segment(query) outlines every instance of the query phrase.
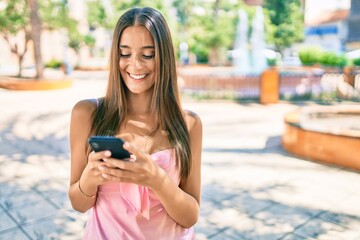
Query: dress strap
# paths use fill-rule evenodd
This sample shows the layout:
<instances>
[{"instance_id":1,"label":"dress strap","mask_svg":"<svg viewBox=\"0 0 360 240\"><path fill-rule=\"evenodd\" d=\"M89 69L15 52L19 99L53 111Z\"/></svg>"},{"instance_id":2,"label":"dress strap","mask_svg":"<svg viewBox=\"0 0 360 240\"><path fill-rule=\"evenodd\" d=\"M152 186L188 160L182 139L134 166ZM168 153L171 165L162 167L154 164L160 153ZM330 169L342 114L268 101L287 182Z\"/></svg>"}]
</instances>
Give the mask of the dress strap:
<instances>
[{"instance_id":1,"label":"dress strap","mask_svg":"<svg viewBox=\"0 0 360 240\"><path fill-rule=\"evenodd\" d=\"M99 105L99 100L100 99L96 98L91 99L96 103L96 106L98 109Z\"/></svg>"}]
</instances>

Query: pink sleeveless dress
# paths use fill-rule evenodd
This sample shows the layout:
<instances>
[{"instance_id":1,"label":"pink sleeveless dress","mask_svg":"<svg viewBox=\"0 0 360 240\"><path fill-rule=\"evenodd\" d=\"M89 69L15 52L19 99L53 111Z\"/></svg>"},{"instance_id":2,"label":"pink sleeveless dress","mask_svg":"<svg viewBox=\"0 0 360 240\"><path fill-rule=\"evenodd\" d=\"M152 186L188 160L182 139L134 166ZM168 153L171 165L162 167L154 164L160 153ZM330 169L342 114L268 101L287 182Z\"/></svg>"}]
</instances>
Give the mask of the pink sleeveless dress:
<instances>
[{"instance_id":1,"label":"pink sleeveless dress","mask_svg":"<svg viewBox=\"0 0 360 240\"><path fill-rule=\"evenodd\" d=\"M152 191L145 187L128 183L108 183L99 187L99 189L96 203L91 210L88 222L87 222L84 234L83 239L100 240L162 240L183 240L194 239L194 232L193 228L183 228L170 217L160 202ZM167 149L152 154L153 159L160 167L164 169L171 178L177 185L180 181L178 171L175 164L175 149Z\"/></svg>"}]
</instances>

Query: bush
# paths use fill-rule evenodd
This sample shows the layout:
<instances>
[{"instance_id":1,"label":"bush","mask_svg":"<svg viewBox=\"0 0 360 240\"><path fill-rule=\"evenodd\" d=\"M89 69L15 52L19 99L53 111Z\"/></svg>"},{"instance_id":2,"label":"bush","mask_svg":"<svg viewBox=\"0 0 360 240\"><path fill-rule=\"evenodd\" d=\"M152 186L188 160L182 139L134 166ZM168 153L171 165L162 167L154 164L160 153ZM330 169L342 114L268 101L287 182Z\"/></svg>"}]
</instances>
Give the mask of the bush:
<instances>
[{"instance_id":1,"label":"bush","mask_svg":"<svg viewBox=\"0 0 360 240\"><path fill-rule=\"evenodd\" d=\"M319 58L319 63L325 66L338 67L343 67L346 65L347 61L346 57L342 55L338 55L335 53L328 51L324 52L323 52Z\"/></svg>"},{"instance_id":2,"label":"bush","mask_svg":"<svg viewBox=\"0 0 360 240\"><path fill-rule=\"evenodd\" d=\"M342 67L346 66L348 61L345 55L339 55L337 58L336 65L334 66Z\"/></svg>"},{"instance_id":3,"label":"bush","mask_svg":"<svg viewBox=\"0 0 360 240\"><path fill-rule=\"evenodd\" d=\"M84 42L87 46L92 47L94 46L96 41L94 37L88 34L84 36L83 39Z\"/></svg>"},{"instance_id":4,"label":"bush","mask_svg":"<svg viewBox=\"0 0 360 240\"><path fill-rule=\"evenodd\" d=\"M270 66L276 66L277 64L277 59L275 58L269 58L265 59L267 60L267 65Z\"/></svg>"},{"instance_id":5,"label":"bush","mask_svg":"<svg viewBox=\"0 0 360 240\"><path fill-rule=\"evenodd\" d=\"M353 65L356 66L360 66L360 58L357 58L353 59Z\"/></svg>"},{"instance_id":6,"label":"bush","mask_svg":"<svg viewBox=\"0 0 360 240\"><path fill-rule=\"evenodd\" d=\"M58 60L54 59L51 60L43 65L47 68L60 68L62 64L62 62Z\"/></svg>"},{"instance_id":7,"label":"bush","mask_svg":"<svg viewBox=\"0 0 360 240\"><path fill-rule=\"evenodd\" d=\"M320 57L323 50L319 47L315 46L306 46L301 49L300 49L298 53L299 57L300 60L303 65L313 65L317 63L318 63L319 57Z\"/></svg>"}]
</instances>

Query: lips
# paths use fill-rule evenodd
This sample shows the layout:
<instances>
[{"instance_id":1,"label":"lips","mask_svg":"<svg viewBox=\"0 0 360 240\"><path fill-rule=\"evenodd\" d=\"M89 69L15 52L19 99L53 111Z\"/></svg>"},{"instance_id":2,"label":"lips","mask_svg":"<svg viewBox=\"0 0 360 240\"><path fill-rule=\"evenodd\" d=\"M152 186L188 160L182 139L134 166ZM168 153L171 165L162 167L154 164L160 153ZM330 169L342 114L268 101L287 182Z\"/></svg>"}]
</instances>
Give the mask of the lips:
<instances>
[{"instance_id":1,"label":"lips","mask_svg":"<svg viewBox=\"0 0 360 240\"><path fill-rule=\"evenodd\" d=\"M139 74L133 74L129 73L129 76L134 79L139 80L145 78L146 74L137 75Z\"/></svg>"}]
</instances>

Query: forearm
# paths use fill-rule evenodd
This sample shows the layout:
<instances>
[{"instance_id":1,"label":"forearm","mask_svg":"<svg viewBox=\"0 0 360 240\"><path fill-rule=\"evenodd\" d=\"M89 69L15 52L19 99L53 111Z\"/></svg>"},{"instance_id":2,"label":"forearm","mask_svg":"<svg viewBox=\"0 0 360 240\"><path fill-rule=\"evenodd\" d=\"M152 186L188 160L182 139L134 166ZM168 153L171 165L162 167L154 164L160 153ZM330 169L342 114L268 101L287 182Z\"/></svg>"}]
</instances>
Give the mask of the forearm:
<instances>
[{"instance_id":1,"label":"forearm","mask_svg":"<svg viewBox=\"0 0 360 240\"><path fill-rule=\"evenodd\" d=\"M75 210L83 213L93 207L96 201L97 195L96 196L97 188L98 187L91 186L79 180L74 183L70 186L68 194L73 208Z\"/></svg>"},{"instance_id":2,"label":"forearm","mask_svg":"<svg viewBox=\"0 0 360 240\"><path fill-rule=\"evenodd\" d=\"M170 177L166 176L163 181L162 184L155 189L152 189L157 196L166 210L168 214L172 219L183 227L188 228L196 224L197 220L198 220L200 208L199 204L195 198L181 189Z\"/></svg>"}]
</instances>

